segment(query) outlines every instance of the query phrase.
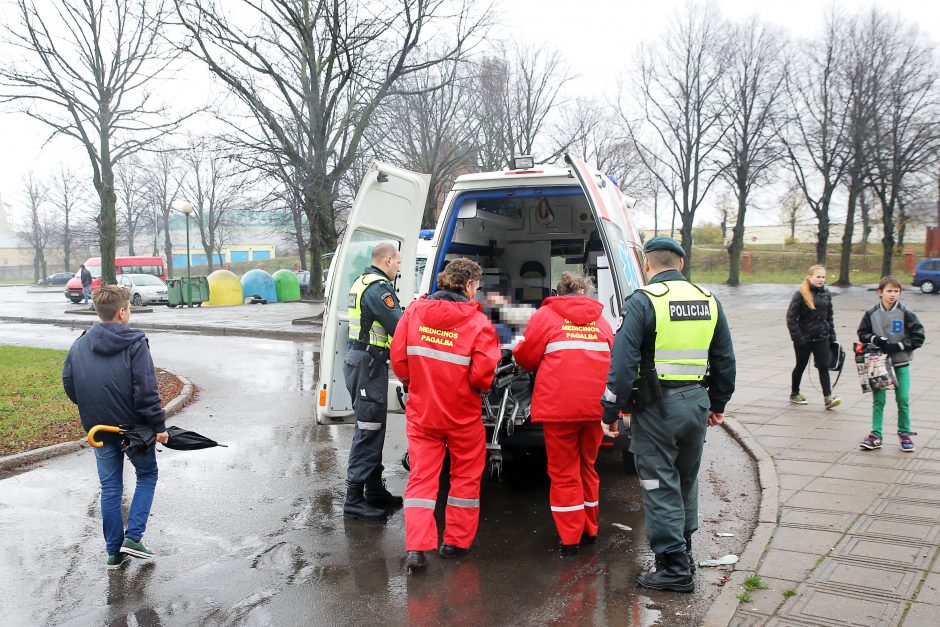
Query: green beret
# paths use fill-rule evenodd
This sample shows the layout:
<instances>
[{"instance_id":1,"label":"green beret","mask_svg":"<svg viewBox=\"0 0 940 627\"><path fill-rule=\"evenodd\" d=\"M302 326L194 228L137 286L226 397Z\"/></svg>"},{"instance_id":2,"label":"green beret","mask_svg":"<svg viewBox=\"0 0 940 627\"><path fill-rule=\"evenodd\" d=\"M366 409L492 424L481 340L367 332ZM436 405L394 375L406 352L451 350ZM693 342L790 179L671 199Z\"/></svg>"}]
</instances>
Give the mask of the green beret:
<instances>
[{"instance_id":1,"label":"green beret","mask_svg":"<svg viewBox=\"0 0 940 627\"><path fill-rule=\"evenodd\" d=\"M677 254L684 259L685 253L680 244L670 237L662 236L657 236L647 241L644 246L644 252L647 253L660 250L666 250Z\"/></svg>"}]
</instances>

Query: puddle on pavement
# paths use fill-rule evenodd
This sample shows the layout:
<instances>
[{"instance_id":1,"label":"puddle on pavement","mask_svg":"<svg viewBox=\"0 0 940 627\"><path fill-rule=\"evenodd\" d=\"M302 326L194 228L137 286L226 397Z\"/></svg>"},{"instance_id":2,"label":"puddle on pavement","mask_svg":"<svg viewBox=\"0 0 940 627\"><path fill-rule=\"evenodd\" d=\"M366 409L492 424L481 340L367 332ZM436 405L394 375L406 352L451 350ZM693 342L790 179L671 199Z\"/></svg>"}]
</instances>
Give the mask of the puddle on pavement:
<instances>
[{"instance_id":1,"label":"puddle on pavement","mask_svg":"<svg viewBox=\"0 0 940 627\"><path fill-rule=\"evenodd\" d=\"M649 596L638 595L633 603L631 607L631 624L635 627L653 627L661 624L663 614L662 607L654 602Z\"/></svg>"},{"instance_id":2,"label":"puddle on pavement","mask_svg":"<svg viewBox=\"0 0 940 627\"><path fill-rule=\"evenodd\" d=\"M309 391L314 390L318 380L319 351L313 349L311 345L307 344L297 344L295 352L295 362L297 366L295 385L291 388L300 391Z\"/></svg>"}]
</instances>

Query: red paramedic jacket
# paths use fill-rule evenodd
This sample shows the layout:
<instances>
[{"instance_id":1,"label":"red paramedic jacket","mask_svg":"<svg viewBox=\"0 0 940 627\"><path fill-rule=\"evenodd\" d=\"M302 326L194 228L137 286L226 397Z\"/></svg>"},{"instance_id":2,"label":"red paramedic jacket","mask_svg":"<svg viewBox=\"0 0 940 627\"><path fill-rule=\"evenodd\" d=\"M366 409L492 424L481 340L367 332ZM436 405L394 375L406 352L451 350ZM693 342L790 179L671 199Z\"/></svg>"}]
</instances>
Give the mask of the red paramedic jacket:
<instances>
[{"instance_id":1,"label":"red paramedic jacket","mask_svg":"<svg viewBox=\"0 0 940 627\"><path fill-rule=\"evenodd\" d=\"M568 295L546 298L527 326L524 338L513 351L515 361L528 372L537 372L531 406L532 422L575 422L600 420L603 408L598 399L604 394L614 338L610 325L602 316L602 304L586 296Z\"/></svg>"},{"instance_id":2,"label":"red paramedic jacket","mask_svg":"<svg viewBox=\"0 0 940 627\"><path fill-rule=\"evenodd\" d=\"M501 355L495 330L478 302L428 298L424 296L407 308L397 326L390 349L391 368L409 391L405 415L414 425L428 429L444 429L457 426L465 426L482 420L482 404L480 393L490 388Z\"/></svg>"}]
</instances>

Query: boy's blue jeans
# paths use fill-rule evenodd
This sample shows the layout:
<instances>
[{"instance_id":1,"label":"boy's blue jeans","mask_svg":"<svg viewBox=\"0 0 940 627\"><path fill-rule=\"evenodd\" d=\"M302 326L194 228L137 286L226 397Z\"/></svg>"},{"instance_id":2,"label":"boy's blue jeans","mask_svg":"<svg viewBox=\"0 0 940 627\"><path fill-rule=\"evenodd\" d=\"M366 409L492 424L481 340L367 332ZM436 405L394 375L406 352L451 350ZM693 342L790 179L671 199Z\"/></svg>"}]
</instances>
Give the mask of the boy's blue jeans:
<instances>
[{"instance_id":1,"label":"boy's blue jeans","mask_svg":"<svg viewBox=\"0 0 940 627\"><path fill-rule=\"evenodd\" d=\"M135 541L140 542L145 530L154 496L158 473L156 458L156 448L152 446L147 453L131 461L136 471L137 482L127 519L127 528L125 534L122 517L123 465L125 457L119 445L106 441L102 447L94 449L101 488L101 507L103 530L108 554L113 555L118 553L125 536Z\"/></svg>"},{"instance_id":2,"label":"boy's blue jeans","mask_svg":"<svg viewBox=\"0 0 940 627\"><path fill-rule=\"evenodd\" d=\"M88 304L87 303L92 297L91 287L90 285L88 286L83 286L83 293L84 303Z\"/></svg>"}]
</instances>

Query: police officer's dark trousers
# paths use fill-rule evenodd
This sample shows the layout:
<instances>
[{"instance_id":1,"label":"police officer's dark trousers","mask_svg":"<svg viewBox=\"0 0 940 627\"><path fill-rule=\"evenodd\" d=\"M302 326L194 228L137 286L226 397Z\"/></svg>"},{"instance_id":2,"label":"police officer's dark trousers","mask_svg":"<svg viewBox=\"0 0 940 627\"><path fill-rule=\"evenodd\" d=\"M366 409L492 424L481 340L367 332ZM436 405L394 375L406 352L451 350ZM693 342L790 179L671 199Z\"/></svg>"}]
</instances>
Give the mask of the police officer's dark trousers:
<instances>
[{"instance_id":1,"label":"police officer's dark trousers","mask_svg":"<svg viewBox=\"0 0 940 627\"><path fill-rule=\"evenodd\" d=\"M680 392L666 395L663 400L665 416L658 403L653 403L633 416L631 451L634 455L637 471L643 490L643 504L651 548L655 554L682 553L686 552L686 540L698 527L698 477L708 420L709 397L704 387L696 386Z\"/></svg>"},{"instance_id":2,"label":"police officer's dark trousers","mask_svg":"<svg viewBox=\"0 0 940 627\"><path fill-rule=\"evenodd\" d=\"M347 480L349 484L358 485L366 484L370 479L380 482L383 470L382 459L386 428L388 372L388 365L385 359L374 357L367 351L359 350L349 350L344 363L344 374L346 385L351 397L356 419L356 424L348 460Z\"/></svg>"}]
</instances>

